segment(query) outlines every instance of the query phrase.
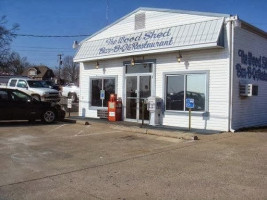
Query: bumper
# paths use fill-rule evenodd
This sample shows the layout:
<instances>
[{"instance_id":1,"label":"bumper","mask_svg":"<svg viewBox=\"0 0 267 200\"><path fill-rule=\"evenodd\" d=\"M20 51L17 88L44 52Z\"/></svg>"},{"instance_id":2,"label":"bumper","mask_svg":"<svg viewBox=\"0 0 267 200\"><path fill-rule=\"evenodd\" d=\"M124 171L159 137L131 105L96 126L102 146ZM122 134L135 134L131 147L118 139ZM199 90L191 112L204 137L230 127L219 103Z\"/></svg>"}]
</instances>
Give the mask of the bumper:
<instances>
[{"instance_id":1,"label":"bumper","mask_svg":"<svg viewBox=\"0 0 267 200\"><path fill-rule=\"evenodd\" d=\"M48 102L59 102L60 101L60 97L58 96L54 97L41 97L41 101Z\"/></svg>"}]
</instances>

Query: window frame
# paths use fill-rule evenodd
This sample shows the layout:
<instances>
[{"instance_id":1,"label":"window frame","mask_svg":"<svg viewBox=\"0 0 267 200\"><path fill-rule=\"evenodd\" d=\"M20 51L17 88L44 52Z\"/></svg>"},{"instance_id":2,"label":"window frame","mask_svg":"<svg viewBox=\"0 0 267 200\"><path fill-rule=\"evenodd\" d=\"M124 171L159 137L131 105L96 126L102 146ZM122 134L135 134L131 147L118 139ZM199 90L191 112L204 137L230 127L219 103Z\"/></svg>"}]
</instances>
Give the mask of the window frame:
<instances>
[{"instance_id":1,"label":"window frame","mask_svg":"<svg viewBox=\"0 0 267 200\"><path fill-rule=\"evenodd\" d=\"M206 76L205 83L206 84L205 91L205 109L202 111L192 111L192 114L195 115L202 115L209 112L209 83L210 71L208 70L201 70L199 71L182 71L168 72L164 72L163 74L163 78L164 86L162 87L163 91L163 95L165 109L165 113L168 114L172 114L177 115L175 114L188 115L189 110L188 112L185 107L185 95L184 98L184 110L166 110L166 106L167 88L167 77L170 76L184 76L184 91L186 95L186 87L187 87L186 83L187 79L186 76L189 75L197 75L199 74L204 75Z\"/></svg>"},{"instance_id":2,"label":"window frame","mask_svg":"<svg viewBox=\"0 0 267 200\"><path fill-rule=\"evenodd\" d=\"M90 76L89 79L89 85L90 83L89 90L89 109L93 110L102 109L106 109L109 107L104 107L103 104L104 99L103 101L102 99L102 106L93 106L92 103L92 80L97 80L102 79L102 90L104 85L103 86L104 79L115 79L115 93L116 95L118 91L117 90L118 86L117 88L118 82L118 76L114 76L110 75L112 76Z\"/></svg>"}]
</instances>

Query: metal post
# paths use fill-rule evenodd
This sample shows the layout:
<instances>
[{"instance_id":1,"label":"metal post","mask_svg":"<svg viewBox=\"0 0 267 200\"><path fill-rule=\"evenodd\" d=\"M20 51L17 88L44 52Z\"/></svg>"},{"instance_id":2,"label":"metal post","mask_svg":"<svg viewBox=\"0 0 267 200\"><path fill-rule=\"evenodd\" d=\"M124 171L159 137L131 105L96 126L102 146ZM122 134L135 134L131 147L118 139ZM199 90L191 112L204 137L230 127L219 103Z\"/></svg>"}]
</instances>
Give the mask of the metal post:
<instances>
[{"instance_id":1,"label":"metal post","mask_svg":"<svg viewBox=\"0 0 267 200\"><path fill-rule=\"evenodd\" d=\"M189 131L191 131L191 108L189 108Z\"/></svg>"},{"instance_id":2,"label":"metal post","mask_svg":"<svg viewBox=\"0 0 267 200\"><path fill-rule=\"evenodd\" d=\"M142 127L144 124L144 98L142 101Z\"/></svg>"}]
</instances>

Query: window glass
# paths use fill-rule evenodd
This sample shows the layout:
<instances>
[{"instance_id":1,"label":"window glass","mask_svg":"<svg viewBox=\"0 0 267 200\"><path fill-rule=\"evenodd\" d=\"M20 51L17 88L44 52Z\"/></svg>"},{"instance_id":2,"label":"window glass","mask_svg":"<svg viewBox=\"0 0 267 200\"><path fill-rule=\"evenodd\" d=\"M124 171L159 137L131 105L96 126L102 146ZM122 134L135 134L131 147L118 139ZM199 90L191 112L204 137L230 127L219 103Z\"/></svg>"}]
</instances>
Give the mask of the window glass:
<instances>
[{"instance_id":1,"label":"window glass","mask_svg":"<svg viewBox=\"0 0 267 200\"><path fill-rule=\"evenodd\" d=\"M8 86L15 87L16 83L16 80L11 80L10 85Z\"/></svg>"},{"instance_id":2,"label":"window glass","mask_svg":"<svg viewBox=\"0 0 267 200\"><path fill-rule=\"evenodd\" d=\"M103 90L105 90L105 98L103 102L103 107L107 107L108 106L108 102L110 97L110 94L114 94L115 92L115 79L104 79L104 85Z\"/></svg>"},{"instance_id":3,"label":"window glass","mask_svg":"<svg viewBox=\"0 0 267 200\"><path fill-rule=\"evenodd\" d=\"M139 90L140 94L140 98L149 98L147 97L151 96L151 84L150 86L151 80L151 76L140 76L140 89L139 87L140 91Z\"/></svg>"},{"instance_id":4,"label":"window glass","mask_svg":"<svg viewBox=\"0 0 267 200\"><path fill-rule=\"evenodd\" d=\"M135 64L134 66L130 65L126 65L126 74L139 73L151 73L152 71L152 64L150 63L145 63L143 64Z\"/></svg>"},{"instance_id":5,"label":"window glass","mask_svg":"<svg viewBox=\"0 0 267 200\"><path fill-rule=\"evenodd\" d=\"M19 80L17 84L17 87L26 88L27 87L27 83L25 81L21 80Z\"/></svg>"},{"instance_id":6,"label":"window glass","mask_svg":"<svg viewBox=\"0 0 267 200\"><path fill-rule=\"evenodd\" d=\"M27 81L30 87L33 88L43 88L44 86L42 81L35 81L29 80L31 81Z\"/></svg>"},{"instance_id":7,"label":"window glass","mask_svg":"<svg viewBox=\"0 0 267 200\"><path fill-rule=\"evenodd\" d=\"M12 93L11 91L11 97L12 101L25 102L29 101L31 98L27 95L21 92L17 91L13 91Z\"/></svg>"},{"instance_id":8,"label":"window glass","mask_svg":"<svg viewBox=\"0 0 267 200\"><path fill-rule=\"evenodd\" d=\"M92 88L91 101L91 105L94 106L102 106L102 100L100 98L100 90L102 90L102 79L93 79L92 82Z\"/></svg>"},{"instance_id":9,"label":"window glass","mask_svg":"<svg viewBox=\"0 0 267 200\"><path fill-rule=\"evenodd\" d=\"M192 75L187 75L187 87L186 98L190 98L195 100L194 101L195 106L192 110L200 111L204 111L205 109L205 103L206 79L206 75L204 74L196 74Z\"/></svg>"},{"instance_id":10,"label":"window glass","mask_svg":"<svg viewBox=\"0 0 267 200\"><path fill-rule=\"evenodd\" d=\"M185 109L188 110L185 106L184 103L186 98L190 98L194 99L194 101L195 107L191 110L196 111L205 111L206 88L206 74L187 74L183 75L167 75L166 78L166 110L177 110L184 111Z\"/></svg>"},{"instance_id":11,"label":"window glass","mask_svg":"<svg viewBox=\"0 0 267 200\"><path fill-rule=\"evenodd\" d=\"M7 102L8 100L8 96L7 91L0 91L0 102Z\"/></svg>"},{"instance_id":12,"label":"window glass","mask_svg":"<svg viewBox=\"0 0 267 200\"><path fill-rule=\"evenodd\" d=\"M167 76L167 80L166 99L166 110L184 110L184 76L182 75L175 76L177 75L173 76Z\"/></svg>"},{"instance_id":13,"label":"window glass","mask_svg":"<svg viewBox=\"0 0 267 200\"><path fill-rule=\"evenodd\" d=\"M92 79L91 81L92 85L91 98L91 104L92 106L103 107L107 107L110 96L110 94L115 93L115 78L101 78L99 79ZM100 97L101 90L104 90L105 94L105 98L103 101Z\"/></svg>"}]
</instances>

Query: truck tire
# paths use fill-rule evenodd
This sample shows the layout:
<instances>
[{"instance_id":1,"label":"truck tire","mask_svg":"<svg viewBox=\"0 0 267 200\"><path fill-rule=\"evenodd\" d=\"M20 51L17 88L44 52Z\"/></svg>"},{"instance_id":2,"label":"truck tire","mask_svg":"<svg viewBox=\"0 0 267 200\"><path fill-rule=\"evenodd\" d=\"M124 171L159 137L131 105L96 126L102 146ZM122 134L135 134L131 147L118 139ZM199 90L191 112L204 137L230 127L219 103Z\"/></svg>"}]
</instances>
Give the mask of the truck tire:
<instances>
[{"instance_id":1,"label":"truck tire","mask_svg":"<svg viewBox=\"0 0 267 200\"><path fill-rule=\"evenodd\" d=\"M77 97L76 93L69 93L68 96L69 99L72 99L72 102L77 102Z\"/></svg>"},{"instance_id":2,"label":"truck tire","mask_svg":"<svg viewBox=\"0 0 267 200\"><path fill-rule=\"evenodd\" d=\"M41 117L42 122L50 124L51 123L55 122L56 118L56 114L54 110L50 109L46 110L42 115L42 119Z\"/></svg>"},{"instance_id":3,"label":"truck tire","mask_svg":"<svg viewBox=\"0 0 267 200\"><path fill-rule=\"evenodd\" d=\"M32 97L37 100L40 101L41 101L41 97L39 95L35 94L33 94Z\"/></svg>"}]
</instances>

